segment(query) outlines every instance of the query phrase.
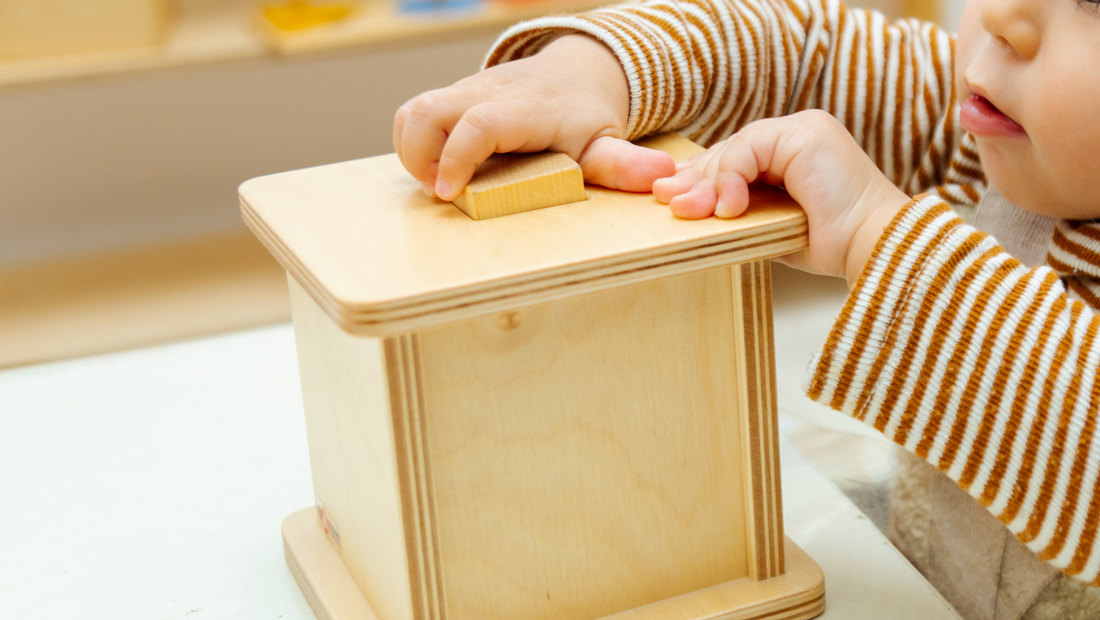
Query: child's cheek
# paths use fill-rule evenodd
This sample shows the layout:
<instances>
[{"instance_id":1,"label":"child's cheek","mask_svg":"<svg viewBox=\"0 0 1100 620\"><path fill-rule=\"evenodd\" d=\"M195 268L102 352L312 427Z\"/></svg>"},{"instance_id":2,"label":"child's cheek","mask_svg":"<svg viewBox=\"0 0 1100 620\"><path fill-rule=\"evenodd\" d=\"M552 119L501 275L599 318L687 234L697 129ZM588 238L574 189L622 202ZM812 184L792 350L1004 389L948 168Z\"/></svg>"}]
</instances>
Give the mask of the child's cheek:
<instances>
[{"instance_id":1,"label":"child's cheek","mask_svg":"<svg viewBox=\"0 0 1100 620\"><path fill-rule=\"evenodd\" d=\"M1100 217L1100 70L1092 63L1072 62L1062 58L1063 62L1051 63L1030 92L1037 98L1029 106L1032 126L1027 128L1038 160L1042 162L1042 169L1034 172L1049 174L1055 192L1064 193L1064 216L1076 219L1088 219Z\"/></svg>"}]
</instances>

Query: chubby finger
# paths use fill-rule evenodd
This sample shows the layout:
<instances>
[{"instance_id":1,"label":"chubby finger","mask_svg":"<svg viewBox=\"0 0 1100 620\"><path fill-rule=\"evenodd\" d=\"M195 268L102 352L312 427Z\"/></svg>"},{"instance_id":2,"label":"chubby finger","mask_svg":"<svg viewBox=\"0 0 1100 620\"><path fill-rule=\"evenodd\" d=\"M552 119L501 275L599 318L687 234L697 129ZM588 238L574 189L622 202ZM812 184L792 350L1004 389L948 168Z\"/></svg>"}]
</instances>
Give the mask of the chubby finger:
<instances>
[{"instance_id":1,"label":"chubby finger","mask_svg":"<svg viewBox=\"0 0 1100 620\"><path fill-rule=\"evenodd\" d=\"M458 196L472 177L476 167L495 152L529 152L542 150L549 146L545 128L540 126L541 116L530 109L530 103L518 100L481 103L466 111L454 126L439 157L435 192L441 199L452 200Z\"/></svg>"},{"instance_id":2,"label":"chubby finger","mask_svg":"<svg viewBox=\"0 0 1100 620\"><path fill-rule=\"evenodd\" d=\"M404 165L402 137L407 120L410 113L409 108L411 101L404 104L395 112L392 133L392 144L395 152Z\"/></svg>"},{"instance_id":3,"label":"chubby finger","mask_svg":"<svg viewBox=\"0 0 1100 620\"><path fill-rule=\"evenodd\" d=\"M732 218L740 216L749 206L749 184L757 180L761 175L759 160L752 145L737 135L726 141L726 145L716 163L714 172L719 199L715 211L715 215L722 218Z\"/></svg>"},{"instance_id":4,"label":"chubby finger","mask_svg":"<svg viewBox=\"0 0 1100 620\"><path fill-rule=\"evenodd\" d=\"M707 155L708 151L703 151L693 155L687 160L676 165L676 171L691 167L701 158Z\"/></svg>"},{"instance_id":5,"label":"chubby finger","mask_svg":"<svg viewBox=\"0 0 1100 620\"><path fill-rule=\"evenodd\" d=\"M713 146L692 162L691 166L680 171L675 175L680 179L670 188L675 194L668 202L670 209L675 216L687 219L703 219L714 214L718 199L717 188L715 182L718 162L724 147L724 142ZM690 187L686 187L688 183L692 183Z\"/></svg>"},{"instance_id":6,"label":"chubby finger","mask_svg":"<svg viewBox=\"0 0 1100 620\"><path fill-rule=\"evenodd\" d=\"M595 140L583 151L578 160L584 174L585 181L613 189L632 192L648 192L652 190L655 181L675 173L675 164L671 155L663 152L635 145L625 140L608 136L603 136Z\"/></svg>"},{"instance_id":7,"label":"chubby finger","mask_svg":"<svg viewBox=\"0 0 1100 620\"><path fill-rule=\"evenodd\" d=\"M432 91L420 95L404 105L395 117L394 145L405 168L416 178L424 183L435 184L438 162L450 131L466 109L463 98L454 93L449 94L442 91ZM397 121L401 121L401 127L397 127Z\"/></svg>"},{"instance_id":8,"label":"chubby finger","mask_svg":"<svg viewBox=\"0 0 1100 620\"><path fill-rule=\"evenodd\" d=\"M713 215L717 204L718 197L713 179L704 176L688 191L675 196L669 203L670 210L678 217L686 219L702 219Z\"/></svg>"},{"instance_id":9,"label":"chubby finger","mask_svg":"<svg viewBox=\"0 0 1100 620\"><path fill-rule=\"evenodd\" d=\"M705 151L694 155L686 162L678 164L676 174L670 177L657 180L653 186L653 192L656 199L665 204L670 204L675 197L691 191L699 181L705 177L707 166L718 150L713 147Z\"/></svg>"},{"instance_id":10,"label":"chubby finger","mask_svg":"<svg viewBox=\"0 0 1100 620\"><path fill-rule=\"evenodd\" d=\"M704 176L702 169L692 167L678 171L674 176L659 179L653 183L653 194L658 201L664 204L668 204L677 196L689 192Z\"/></svg>"}]
</instances>

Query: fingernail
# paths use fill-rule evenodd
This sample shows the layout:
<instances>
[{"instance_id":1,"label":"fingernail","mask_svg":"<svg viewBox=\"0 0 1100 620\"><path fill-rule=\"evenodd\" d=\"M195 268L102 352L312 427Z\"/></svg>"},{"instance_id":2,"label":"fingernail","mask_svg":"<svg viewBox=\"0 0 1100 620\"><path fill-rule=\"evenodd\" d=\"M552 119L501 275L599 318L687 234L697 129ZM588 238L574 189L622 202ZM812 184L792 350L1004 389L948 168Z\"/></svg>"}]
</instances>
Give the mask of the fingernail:
<instances>
[{"instance_id":1,"label":"fingernail","mask_svg":"<svg viewBox=\"0 0 1100 620\"><path fill-rule=\"evenodd\" d=\"M451 185L446 181L441 179L437 181L435 188L436 194L441 198L449 196L451 191Z\"/></svg>"},{"instance_id":2,"label":"fingernail","mask_svg":"<svg viewBox=\"0 0 1100 620\"><path fill-rule=\"evenodd\" d=\"M716 217L724 219L729 219L733 217L734 210L733 207L729 201L720 199L716 206L715 213Z\"/></svg>"},{"instance_id":3,"label":"fingernail","mask_svg":"<svg viewBox=\"0 0 1100 620\"><path fill-rule=\"evenodd\" d=\"M430 198L434 197L435 193L434 194L434 189L432 185L426 182L422 182L422 188L425 195Z\"/></svg>"}]
</instances>

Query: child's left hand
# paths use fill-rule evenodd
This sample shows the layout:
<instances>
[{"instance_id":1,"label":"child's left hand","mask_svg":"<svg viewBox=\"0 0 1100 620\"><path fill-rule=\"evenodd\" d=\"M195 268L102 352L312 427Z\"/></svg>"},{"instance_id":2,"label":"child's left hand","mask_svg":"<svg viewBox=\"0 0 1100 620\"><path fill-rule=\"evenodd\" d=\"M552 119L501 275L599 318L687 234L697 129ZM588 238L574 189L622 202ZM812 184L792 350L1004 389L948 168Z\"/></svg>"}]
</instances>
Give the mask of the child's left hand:
<instances>
[{"instance_id":1,"label":"child's left hand","mask_svg":"<svg viewBox=\"0 0 1100 620\"><path fill-rule=\"evenodd\" d=\"M785 258L783 262L807 271L846 278L853 286L883 232L895 214L911 200L881 173L839 121L825 112L814 110L788 116L754 122L731 137L679 166L676 175L654 182L653 193L658 200L669 205L675 215L692 220L716 215L723 218L738 217L748 206L748 184L758 180L783 187L806 210L809 230L809 248Z\"/></svg>"}]
</instances>

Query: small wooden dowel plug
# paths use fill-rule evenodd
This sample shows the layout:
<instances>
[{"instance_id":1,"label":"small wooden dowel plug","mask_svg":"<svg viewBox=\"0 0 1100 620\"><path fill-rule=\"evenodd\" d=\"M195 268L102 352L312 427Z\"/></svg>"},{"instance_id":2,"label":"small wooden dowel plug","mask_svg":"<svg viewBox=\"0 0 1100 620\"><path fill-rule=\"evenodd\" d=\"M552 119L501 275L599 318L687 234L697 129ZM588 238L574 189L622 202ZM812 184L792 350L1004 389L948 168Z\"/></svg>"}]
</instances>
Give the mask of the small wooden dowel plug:
<instances>
[{"instance_id":1,"label":"small wooden dowel plug","mask_svg":"<svg viewBox=\"0 0 1100 620\"><path fill-rule=\"evenodd\" d=\"M481 220L585 200L583 175L578 164L564 153L541 152L532 154L504 153L495 154L479 166L463 194L452 202L474 220Z\"/></svg>"}]
</instances>

